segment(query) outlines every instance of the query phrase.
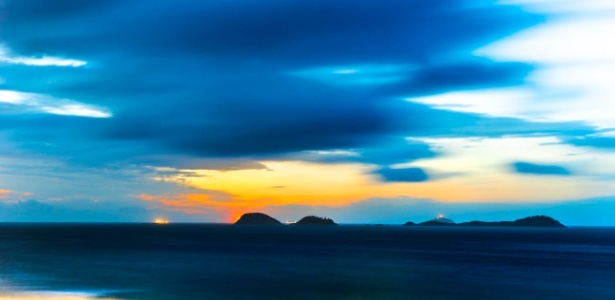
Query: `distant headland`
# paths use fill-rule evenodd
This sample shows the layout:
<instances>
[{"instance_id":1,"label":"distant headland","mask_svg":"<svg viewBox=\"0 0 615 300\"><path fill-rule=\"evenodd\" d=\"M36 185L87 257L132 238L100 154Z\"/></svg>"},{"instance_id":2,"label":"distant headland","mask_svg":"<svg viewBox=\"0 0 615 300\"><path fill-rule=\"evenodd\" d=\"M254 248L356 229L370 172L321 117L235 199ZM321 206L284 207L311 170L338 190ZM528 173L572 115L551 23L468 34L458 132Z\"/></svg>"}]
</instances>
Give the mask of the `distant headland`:
<instances>
[{"instance_id":1,"label":"distant headland","mask_svg":"<svg viewBox=\"0 0 615 300\"><path fill-rule=\"evenodd\" d=\"M456 223L449 219L440 217L417 224L412 222L405 223L404 226L447 226L470 227L537 227L560 228L567 227L551 217L542 215L537 215L515 220L516 221L497 221L491 222L479 221L475 221Z\"/></svg>"},{"instance_id":2,"label":"distant headland","mask_svg":"<svg viewBox=\"0 0 615 300\"><path fill-rule=\"evenodd\" d=\"M565 228L566 226L551 217L542 215L532 216L511 221L495 221L491 222L481 221L475 221L456 223L452 220L441 215L438 217L418 224L410 221L402 225L405 226L421 226L444 227L528 227L551 228ZM234 224L239 225L283 225L283 223L272 217L263 213L255 212L251 212L241 216ZM286 224L294 226L334 226L338 224L329 218L310 215L296 221L287 221Z\"/></svg>"}]
</instances>

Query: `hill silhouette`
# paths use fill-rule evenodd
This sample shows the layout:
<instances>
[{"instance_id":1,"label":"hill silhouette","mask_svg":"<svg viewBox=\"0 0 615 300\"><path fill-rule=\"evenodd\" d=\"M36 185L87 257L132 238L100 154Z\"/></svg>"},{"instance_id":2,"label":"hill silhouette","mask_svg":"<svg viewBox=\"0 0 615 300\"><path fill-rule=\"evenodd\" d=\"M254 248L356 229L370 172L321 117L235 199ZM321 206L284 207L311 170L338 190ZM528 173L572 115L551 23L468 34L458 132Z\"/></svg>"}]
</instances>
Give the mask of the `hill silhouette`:
<instances>
[{"instance_id":1,"label":"hill silhouette","mask_svg":"<svg viewBox=\"0 0 615 300\"><path fill-rule=\"evenodd\" d=\"M536 216L531 216L513 221L514 226L531 227L567 227L558 221L548 216L540 215Z\"/></svg>"},{"instance_id":2,"label":"hill silhouette","mask_svg":"<svg viewBox=\"0 0 615 300\"><path fill-rule=\"evenodd\" d=\"M455 226L458 224L454 223L442 222L435 220L430 220L428 221L427 221L417 224L419 226Z\"/></svg>"},{"instance_id":3,"label":"hill silhouette","mask_svg":"<svg viewBox=\"0 0 615 300\"><path fill-rule=\"evenodd\" d=\"M293 224L296 225L337 225L332 219L323 217L313 216L307 216Z\"/></svg>"},{"instance_id":4,"label":"hill silhouette","mask_svg":"<svg viewBox=\"0 0 615 300\"><path fill-rule=\"evenodd\" d=\"M420 223L415 225L422 226L451 226L474 227L535 227L560 228L567 227L558 221L548 216L538 215L515 220L516 221L496 221L492 222L478 221L474 221L458 223L452 223L440 222L435 219ZM414 222L408 222L403 225L406 226L414 225Z\"/></svg>"},{"instance_id":5,"label":"hill silhouette","mask_svg":"<svg viewBox=\"0 0 615 300\"><path fill-rule=\"evenodd\" d=\"M237 225L282 225L282 223L276 219L272 217L262 213L254 212L256 213L247 213L242 215L234 224Z\"/></svg>"}]
</instances>

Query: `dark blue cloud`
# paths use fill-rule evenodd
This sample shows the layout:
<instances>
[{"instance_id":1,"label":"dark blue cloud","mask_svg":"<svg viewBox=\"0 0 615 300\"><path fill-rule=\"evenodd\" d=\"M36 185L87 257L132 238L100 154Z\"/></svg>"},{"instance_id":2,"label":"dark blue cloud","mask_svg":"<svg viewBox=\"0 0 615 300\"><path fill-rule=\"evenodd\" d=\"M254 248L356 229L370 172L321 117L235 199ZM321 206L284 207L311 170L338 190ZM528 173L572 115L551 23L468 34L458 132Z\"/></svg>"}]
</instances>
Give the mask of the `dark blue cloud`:
<instances>
[{"instance_id":1,"label":"dark blue cloud","mask_svg":"<svg viewBox=\"0 0 615 300\"><path fill-rule=\"evenodd\" d=\"M382 168L374 172L381 176L385 181L390 182L420 182L427 181L429 178L428 174L421 168Z\"/></svg>"},{"instance_id":2,"label":"dark blue cloud","mask_svg":"<svg viewBox=\"0 0 615 300\"><path fill-rule=\"evenodd\" d=\"M528 13L516 7L495 5L495 1L454 2L394 1L247 1L108 1L93 3L74 0L62 0L52 4L35 0L7 1L0 31L3 45L18 55L38 57L48 55L86 60L89 65L79 68L2 65L4 83L1 88L65 98L111 109L114 117L100 120L50 115L0 115L0 130L9 130L12 141L30 150L62 157L76 164L94 165L120 162L161 164L184 167L189 162L199 165L213 163L211 159L238 162L232 165L258 167L248 162L254 159L298 153L307 150L353 149L362 154L353 160L383 166L436 156L425 144L399 142L408 136L424 137L497 136L512 134L544 134L574 136L593 133L589 126L571 123L537 124L514 119L496 118L439 110L424 105L402 101L399 97L437 93L449 90L519 85L533 66L512 62L503 63L475 57L472 53L477 48L542 21L542 16ZM382 65L403 66L393 74L397 81L343 86L293 75L303 70Z\"/></svg>"},{"instance_id":3,"label":"dark blue cloud","mask_svg":"<svg viewBox=\"0 0 615 300\"><path fill-rule=\"evenodd\" d=\"M547 165L537 164L525 162L516 162L512 164L512 166L516 172L525 174L544 175L569 176L573 174L569 170L564 167L555 165Z\"/></svg>"},{"instance_id":4,"label":"dark blue cloud","mask_svg":"<svg viewBox=\"0 0 615 300\"><path fill-rule=\"evenodd\" d=\"M588 136L583 137L578 137L566 139L564 141L569 144L576 145L574 146L589 147L601 148L608 149L615 149L615 138L611 137L604 137Z\"/></svg>"},{"instance_id":5,"label":"dark blue cloud","mask_svg":"<svg viewBox=\"0 0 615 300\"><path fill-rule=\"evenodd\" d=\"M11 41L11 47L25 54L37 54L41 51L52 53L65 53L69 51L75 55L93 58L110 48L129 50L149 50L146 55L177 53L187 55L229 57L234 60L239 57L299 64L354 62L377 58L420 61L432 61L463 50L467 51L543 20L541 16L533 15L512 6L495 6L493 1L474 1L470 4L415 1L346 1L288 1L272 0L255 2L238 0L213 3L188 0L174 1L106 1L102 3L83 3L79 1L62 1L57 5L41 4L38 0L9 2L6 8L8 12L2 32L5 39ZM22 35L26 29L30 35ZM35 17L36 23L30 22Z\"/></svg>"},{"instance_id":6,"label":"dark blue cloud","mask_svg":"<svg viewBox=\"0 0 615 300\"><path fill-rule=\"evenodd\" d=\"M390 165L414 161L418 159L431 158L439 155L426 144L416 141L410 141L400 138L386 140L379 140L377 144L370 147L343 150L319 152L318 151L302 152L303 153L288 156L288 159L295 159L318 162L331 163L339 163L356 162L380 165Z\"/></svg>"},{"instance_id":7,"label":"dark blue cloud","mask_svg":"<svg viewBox=\"0 0 615 300\"><path fill-rule=\"evenodd\" d=\"M525 83L524 78L533 70L533 66L527 64L510 62L506 63L498 63L484 59L472 58L466 57L467 61L429 64L424 65L421 69L415 71L411 78L381 91L384 94L409 97L407 96L427 95L454 90L477 89L501 85L506 86L521 85Z\"/></svg>"}]
</instances>

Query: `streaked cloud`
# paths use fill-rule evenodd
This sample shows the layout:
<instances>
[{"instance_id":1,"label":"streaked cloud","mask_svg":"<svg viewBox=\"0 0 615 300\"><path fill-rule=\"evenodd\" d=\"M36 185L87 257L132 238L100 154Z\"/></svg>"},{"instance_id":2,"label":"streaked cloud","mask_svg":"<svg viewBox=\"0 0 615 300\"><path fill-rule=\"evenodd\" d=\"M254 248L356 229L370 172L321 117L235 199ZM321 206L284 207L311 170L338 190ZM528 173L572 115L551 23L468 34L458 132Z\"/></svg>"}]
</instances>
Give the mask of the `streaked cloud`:
<instances>
[{"instance_id":1,"label":"streaked cloud","mask_svg":"<svg viewBox=\"0 0 615 300\"><path fill-rule=\"evenodd\" d=\"M67 99L61 99L41 94L31 93L27 93L9 90L0 90L0 104L8 104L14 107L4 112L5 114L24 113L45 113L59 115L84 117L99 118L109 118L113 115L107 110L91 105L84 104L79 102Z\"/></svg>"},{"instance_id":2,"label":"streaked cloud","mask_svg":"<svg viewBox=\"0 0 615 300\"><path fill-rule=\"evenodd\" d=\"M87 65L87 61L50 56L43 55L39 57L31 57L15 55L10 52L4 45L0 45L0 63L13 64L20 64L28 66L35 66L42 67L47 66L70 67L81 67Z\"/></svg>"},{"instance_id":3,"label":"streaked cloud","mask_svg":"<svg viewBox=\"0 0 615 300\"><path fill-rule=\"evenodd\" d=\"M346 66L322 67L296 71L289 73L292 75L318 81L327 84L343 86L353 86L358 89L367 88L374 86L385 85L400 82L407 79L412 73L412 67L404 65L350 65Z\"/></svg>"},{"instance_id":4,"label":"streaked cloud","mask_svg":"<svg viewBox=\"0 0 615 300\"><path fill-rule=\"evenodd\" d=\"M526 162L514 162L512 165L516 172L525 174L544 175L567 176L571 175L570 171L564 167L555 165L547 165L537 164Z\"/></svg>"},{"instance_id":5,"label":"streaked cloud","mask_svg":"<svg viewBox=\"0 0 615 300\"><path fill-rule=\"evenodd\" d=\"M554 121L583 121L601 128L615 128L613 118L615 90L613 82L615 75L615 42L608 37L615 34L615 22L613 18L615 7L608 1L505 1L510 4L520 4L525 8L551 14L549 21L516 34L476 50L474 54L488 57L500 61L524 61L540 67L527 78L527 85L524 89L525 96L519 107L528 118Z\"/></svg>"},{"instance_id":6,"label":"streaked cloud","mask_svg":"<svg viewBox=\"0 0 615 300\"><path fill-rule=\"evenodd\" d=\"M0 189L0 199L5 199L8 195L12 193L12 191L10 190L4 189Z\"/></svg>"}]
</instances>

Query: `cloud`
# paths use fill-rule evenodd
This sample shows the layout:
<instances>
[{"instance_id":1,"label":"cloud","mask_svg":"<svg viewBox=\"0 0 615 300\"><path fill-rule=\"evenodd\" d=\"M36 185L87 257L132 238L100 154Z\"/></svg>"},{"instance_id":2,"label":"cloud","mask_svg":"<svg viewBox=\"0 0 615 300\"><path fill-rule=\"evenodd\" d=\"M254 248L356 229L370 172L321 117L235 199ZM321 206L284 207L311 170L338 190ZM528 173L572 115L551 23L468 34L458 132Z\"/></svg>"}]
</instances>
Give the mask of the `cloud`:
<instances>
[{"instance_id":1,"label":"cloud","mask_svg":"<svg viewBox=\"0 0 615 300\"><path fill-rule=\"evenodd\" d=\"M516 172L525 174L542 175L547 175L566 176L573 175L570 171L564 167L555 165L544 165L525 162L516 162L512 164L512 166Z\"/></svg>"},{"instance_id":2,"label":"cloud","mask_svg":"<svg viewBox=\"0 0 615 300\"><path fill-rule=\"evenodd\" d=\"M399 138L387 141L383 141L371 147L359 148L348 150L316 151L306 151L293 155L288 156L288 159L292 159L322 163L359 163L379 166L378 168L369 171L369 174L373 174L387 181L396 181L400 182L409 181L421 181L428 180L427 176L421 180L416 180L422 177L418 176L413 180L392 180L392 178L397 178L402 174L397 175L393 175L396 171L389 168L389 166L400 164L406 164L417 160L437 157L438 153L432 149L428 144L413 140ZM409 173L404 176L408 177Z\"/></svg>"},{"instance_id":3,"label":"cloud","mask_svg":"<svg viewBox=\"0 0 615 300\"><path fill-rule=\"evenodd\" d=\"M95 106L81 103L67 99L60 99L40 94L32 93L26 93L9 90L0 90L0 104L4 104L8 106L8 111L4 114L19 113L45 113L59 115L98 118L108 118L113 115L106 110Z\"/></svg>"},{"instance_id":4,"label":"cloud","mask_svg":"<svg viewBox=\"0 0 615 300\"><path fill-rule=\"evenodd\" d=\"M609 149L615 149L615 137L597 136L587 136L583 137L572 138L564 141L575 146L586 147L591 147Z\"/></svg>"},{"instance_id":5,"label":"cloud","mask_svg":"<svg viewBox=\"0 0 615 300\"><path fill-rule=\"evenodd\" d=\"M15 56L10 54L10 51L1 45L0 46L0 63L17 64L21 64L29 66L48 66L71 67L81 67L86 65L88 63L86 61L49 56L33 57Z\"/></svg>"},{"instance_id":6,"label":"cloud","mask_svg":"<svg viewBox=\"0 0 615 300\"><path fill-rule=\"evenodd\" d=\"M615 104L613 100L615 93L611 79L615 76L615 45L608 37L615 34L615 26L613 5L605 1L584 1L580 2L544 0L540 1L504 1L507 3L520 5L527 10L546 14L547 21L543 24L527 29L478 49L473 53L498 61L518 61L540 66L526 78L526 97L520 101L530 103L520 106L516 113L520 113L531 120L539 118L553 122L574 121L582 121L600 128L614 128L613 115Z\"/></svg>"},{"instance_id":7,"label":"cloud","mask_svg":"<svg viewBox=\"0 0 615 300\"><path fill-rule=\"evenodd\" d=\"M46 10L28 1L6 4L9 15L2 28L3 42L13 57L77 57L88 64L84 67L71 68L55 66L37 67L20 64L4 66L7 88L24 93L78 101L44 109L48 113L97 117L114 117L108 123L80 123L80 141L54 137L44 129L21 122L13 140L24 143L32 135L48 136L44 143L62 144L64 148L81 150L66 154L74 160L92 164L110 162L119 157L145 161L147 157L178 157L175 166L181 164L181 156L200 158L252 158L316 150L360 148L365 153L386 153L397 150L378 145L383 138L442 133L472 126L480 117L461 114L456 115L399 101L394 97L438 92L449 89L518 85L532 67L516 63L502 63L475 57L471 51L496 39L541 21L543 17L511 7L495 6L489 1L476 5L386 1L376 4L369 1L291 3L273 0L257 3L242 2L173 4L145 1L112 1L99 4L84 4L77 1L66 1ZM77 158L99 144L110 145L108 159ZM5 117L9 123L18 121ZM39 147L36 151L49 151Z\"/></svg>"},{"instance_id":8,"label":"cloud","mask_svg":"<svg viewBox=\"0 0 615 300\"><path fill-rule=\"evenodd\" d=\"M430 178L427 174L423 169L419 168L383 168L374 172L381 176L385 181L390 182L422 182L427 180Z\"/></svg>"},{"instance_id":9,"label":"cloud","mask_svg":"<svg viewBox=\"0 0 615 300\"><path fill-rule=\"evenodd\" d=\"M4 199L8 197L8 195L12 194L13 192L13 191L5 189L0 189L0 199Z\"/></svg>"},{"instance_id":10,"label":"cloud","mask_svg":"<svg viewBox=\"0 0 615 300\"><path fill-rule=\"evenodd\" d=\"M527 76L535 68L529 64L513 62L501 62L497 63L488 59L473 57L466 57L465 60L426 65L412 72L411 78L389 88L385 89L386 93L405 97L437 94L454 90L472 90L497 87L499 86L506 87L523 85Z\"/></svg>"}]
</instances>

